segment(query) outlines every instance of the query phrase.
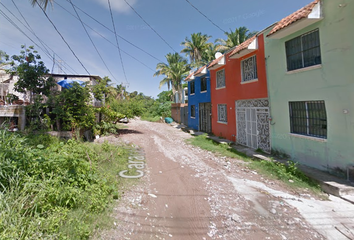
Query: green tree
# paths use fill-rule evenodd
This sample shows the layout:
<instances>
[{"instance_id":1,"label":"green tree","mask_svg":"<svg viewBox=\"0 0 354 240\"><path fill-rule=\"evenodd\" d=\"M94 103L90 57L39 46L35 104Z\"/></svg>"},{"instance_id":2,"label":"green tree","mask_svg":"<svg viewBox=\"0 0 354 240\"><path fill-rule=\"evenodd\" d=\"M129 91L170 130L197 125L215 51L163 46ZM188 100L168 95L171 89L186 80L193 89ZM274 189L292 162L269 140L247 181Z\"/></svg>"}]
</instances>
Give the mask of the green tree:
<instances>
[{"instance_id":1,"label":"green tree","mask_svg":"<svg viewBox=\"0 0 354 240\"><path fill-rule=\"evenodd\" d=\"M164 79L160 81L160 87L166 84L170 84L172 87L172 91L174 95L177 92L179 92L179 99L182 99L182 80L188 75L190 68L188 64L186 59L181 56L177 53L168 53L166 56L167 64L165 63L158 63L156 67L156 71L154 75L155 76L165 76L165 78Z\"/></svg>"},{"instance_id":2,"label":"green tree","mask_svg":"<svg viewBox=\"0 0 354 240\"><path fill-rule=\"evenodd\" d=\"M216 44L216 50L222 52L224 52L240 44L246 40L257 34L257 32L256 31L250 32L245 26L237 28L233 32L230 28L230 33L228 32L224 32L227 37L227 39L225 40L220 38L215 40Z\"/></svg>"},{"instance_id":3,"label":"green tree","mask_svg":"<svg viewBox=\"0 0 354 240\"><path fill-rule=\"evenodd\" d=\"M158 97L157 101L161 103L168 102L168 101L172 101L173 95L172 91L170 90L168 91L163 91L157 95Z\"/></svg>"},{"instance_id":4,"label":"green tree","mask_svg":"<svg viewBox=\"0 0 354 240\"><path fill-rule=\"evenodd\" d=\"M203 64L204 65L214 60L215 58L215 53L217 52L216 45L212 44L210 44L207 49L203 52L202 62Z\"/></svg>"},{"instance_id":5,"label":"green tree","mask_svg":"<svg viewBox=\"0 0 354 240\"><path fill-rule=\"evenodd\" d=\"M33 103L33 96L39 94L43 95L48 96L52 87L55 86L55 81L52 77L48 77L49 69L47 69L42 61L40 61L41 57L32 45L27 50L23 44L20 49L22 49L19 55L13 55L11 58L11 62L9 62L11 68L5 71L13 75L17 75L19 78L15 85L14 89L18 92L25 93L28 91L30 92L30 102Z\"/></svg>"},{"instance_id":6,"label":"green tree","mask_svg":"<svg viewBox=\"0 0 354 240\"><path fill-rule=\"evenodd\" d=\"M185 47L182 49L181 53L185 53L187 57L188 55L189 57L191 62L195 67L199 67L203 65L203 53L214 43L208 43L208 40L212 37L207 35L200 32L198 33L193 33L191 34L191 38L186 37L184 42L180 44Z\"/></svg>"},{"instance_id":7,"label":"green tree","mask_svg":"<svg viewBox=\"0 0 354 240\"><path fill-rule=\"evenodd\" d=\"M90 90L88 86L82 87L79 83L74 82L72 87L68 89L65 89L56 96L54 100L54 106L53 113L55 113L57 117L57 120L62 120L64 124L64 129L71 129L74 133L76 129L91 129L95 122L95 118L94 107L90 104L91 98Z\"/></svg>"},{"instance_id":8,"label":"green tree","mask_svg":"<svg viewBox=\"0 0 354 240\"><path fill-rule=\"evenodd\" d=\"M8 65L10 64L7 62L9 58L9 57L4 51L0 50L0 70L5 70L5 67Z\"/></svg>"},{"instance_id":9,"label":"green tree","mask_svg":"<svg viewBox=\"0 0 354 240\"><path fill-rule=\"evenodd\" d=\"M111 81L107 76L102 79L99 80L97 84L92 86L91 89L92 92L95 99L99 100L97 101L101 101L105 100L106 95L107 95L110 93L109 84Z\"/></svg>"}]
</instances>

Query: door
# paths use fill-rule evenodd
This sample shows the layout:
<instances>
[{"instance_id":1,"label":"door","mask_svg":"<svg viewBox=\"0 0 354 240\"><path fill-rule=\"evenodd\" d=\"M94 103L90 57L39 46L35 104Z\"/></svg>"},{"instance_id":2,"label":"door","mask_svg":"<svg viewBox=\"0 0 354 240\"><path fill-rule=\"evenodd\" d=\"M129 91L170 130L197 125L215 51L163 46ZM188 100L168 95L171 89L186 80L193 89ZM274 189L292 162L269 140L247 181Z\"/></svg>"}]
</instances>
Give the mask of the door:
<instances>
[{"instance_id":1,"label":"door","mask_svg":"<svg viewBox=\"0 0 354 240\"><path fill-rule=\"evenodd\" d=\"M254 108L247 108L246 111L246 132L247 146L248 146L255 149L257 148L257 126L256 109Z\"/></svg>"},{"instance_id":2,"label":"door","mask_svg":"<svg viewBox=\"0 0 354 240\"><path fill-rule=\"evenodd\" d=\"M236 101L236 115L237 143L247 146L254 149L260 149L266 152L270 153L271 149L269 133L269 113L268 100L264 99L255 99L253 100L244 100Z\"/></svg>"},{"instance_id":3,"label":"door","mask_svg":"<svg viewBox=\"0 0 354 240\"><path fill-rule=\"evenodd\" d=\"M210 133L211 131L211 103L199 103L199 131Z\"/></svg>"}]
</instances>

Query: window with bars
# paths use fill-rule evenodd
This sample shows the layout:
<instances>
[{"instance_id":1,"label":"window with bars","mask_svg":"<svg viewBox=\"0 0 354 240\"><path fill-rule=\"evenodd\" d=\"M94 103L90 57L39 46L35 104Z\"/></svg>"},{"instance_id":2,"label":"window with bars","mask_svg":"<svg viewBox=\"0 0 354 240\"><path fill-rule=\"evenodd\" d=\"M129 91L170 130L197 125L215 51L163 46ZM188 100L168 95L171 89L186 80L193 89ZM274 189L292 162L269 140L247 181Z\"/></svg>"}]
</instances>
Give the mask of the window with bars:
<instances>
[{"instance_id":1,"label":"window with bars","mask_svg":"<svg viewBox=\"0 0 354 240\"><path fill-rule=\"evenodd\" d=\"M299 134L303 135L316 137L321 138L327 138L327 121L326 110L324 101L302 101L300 102L289 102L290 118L290 127L291 133Z\"/></svg>"},{"instance_id":2,"label":"window with bars","mask_svg":"<svg viewBox=\"0 0 354 240\"><path fill-rule=\"evenodd\" d=\"M201 79L201 92L206 91L207 91L207 79L208 78L204 77L202 78Z\"/></svg>"},{"instance_id":3,"label":"window with bars","mask_svg":"<svg viewBox=\"0 0 354 240\"><path fill-rule=\"evenodd\" d=\"M195 105L191 105L191 117L195 118L193 117L195 117L195 111L196 113L195 109Z\"/></svg>"},{"instance_id":4,"label":"window with bars","mask_svg":"<svg viewBox=\"0 0 354 240\"><path fill-rule=\"evenodd\" d=\"M195 94L195 83L196 82L192 81L190 83L190 94Z\"/></svg>"},{"instance_id":5,"label":"window with bars","mask_svg":"<svg viewBox=\"0 0 354 240\"><path fill-rule=\"evenodd\" d=\"M227 105L225 104L219 104L217 105L218 109L218 122L228 123L227 122Z\"/></svg>"},{"instance_id":6,"label":"window with bars","mask_svg":"<svg viewBox=\"0 0 354 240\"><path fill-rule=\"evenodd\" d=\"M252 80L258 79L257 70L257 66L256 55L253 56L246 59L241 62L242 72L242 82L246 82Z\"/></svg>"},{"instance_id":7,"label":"window with bars","mask_svg":"<svg viewBox=\"0 0 354 240\"><path fill-rule=\"evenodd\" d=\"M286 50L287 64L287 70L290 71L307 67L321 64L321 56L320 47L319 30L317 29L307 33L290 40L285 43Z\"/></svg>"},{"instance_id":8,"label":"window with bars","mask_svg":"<svg viewBox=\"0 0 354 240\"><path fill-rule=\"evenodd\" d=\"M225 72L223 68L222 70L221 70L217 72L216 73L216 88L220 88L225 87Z\"/></svg>"}]
</instances>

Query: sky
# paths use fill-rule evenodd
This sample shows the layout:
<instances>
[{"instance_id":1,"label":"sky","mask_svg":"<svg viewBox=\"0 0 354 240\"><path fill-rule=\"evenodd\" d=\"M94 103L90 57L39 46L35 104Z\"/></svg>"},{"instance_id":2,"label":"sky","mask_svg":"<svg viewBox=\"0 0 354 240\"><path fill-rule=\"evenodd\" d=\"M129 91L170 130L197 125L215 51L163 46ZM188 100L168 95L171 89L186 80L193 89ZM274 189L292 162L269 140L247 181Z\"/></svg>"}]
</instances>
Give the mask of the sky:
<instances>
[{"instance_id":1,"label":"sky","mask_svg":"<svg viewBox=\"0 0 354 240\"><path fill-rule=\"evenodd\" d=\"M0 50L4 51L9 55L20 54L21 45L34 46L41 56L47 68L53 73L86 75L107 76L112 80L113 86L124 84L129 92L137 91L156 98L161 91L167 90L167 86L159 88L159 83L164 76L154 77L156 66L159 62L165 62L165 57L167 53L180 52L183 48L180 44L193 33L200 32L211 36L209 41L213 42L220 37L226 39L224 32L243 26L247 27L251 31L258 31L262 30L308 4L312 0L249 0L245 1L237 0L221 0L217 1L203 0L70 0L56 0L46 8L47 18L41 9L37 6L32 6L30 0L0 0ZM109 3L112 11L110 15ZM195 6L194 9L188 2ZM53 22L53 26L48 18ZM114 33L114 28L118 38Z\"/></svg>"}]
</instances>

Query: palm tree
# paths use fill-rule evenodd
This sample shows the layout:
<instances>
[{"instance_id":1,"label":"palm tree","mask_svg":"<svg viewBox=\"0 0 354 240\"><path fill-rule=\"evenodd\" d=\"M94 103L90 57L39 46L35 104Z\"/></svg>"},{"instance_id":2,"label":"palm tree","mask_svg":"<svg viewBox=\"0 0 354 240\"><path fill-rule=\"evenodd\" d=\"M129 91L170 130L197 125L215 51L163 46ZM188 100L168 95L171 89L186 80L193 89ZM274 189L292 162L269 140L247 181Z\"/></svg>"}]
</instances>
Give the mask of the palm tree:
<instances>
[{"instance_id":1,"label":"palm tree","mask_svg":"<svg viewBox=\"0 0 354 240\"><path fill-rule=\"evenodd\" d=\"M154 77L162 75L166 77L160 81L160 83L159 87L160 87L166 84L168 85L168 89L169 91L171 86L173 94L177 93L175 92L179 92L179 99L182 99L182 80L188 75L190 68L188 64L186 59L181 56L177 53L169 53L164 57L166 57L167 63L158 63L156 67L157 72L156 70Z\"/></svg>"},{"instance_id":2,"label":"palm tree","mask_svg":"<svg viewBox=\"0 0 354 240\"><path fill-rule=\"evenodd\" d=\"M217 51L224 52L231 48L232 48L240 44L246 40L258 33L255 31L250 32L245 26L237 28L233 32L230 28L230 34L229 32L225 32L225 34L227 37L227 39L226 40L218 38L215 42L217 43L216 48Z\"/></svg>"},{"instance_id":3,"label":"palm tree","mask_svg":"<svg viewBox=\"0 0 354 240\"><path fill-rule=\"evenodd\" d=\"M53 0L31 0L32 5L35 6L37 4L38 4L44 8L42 9L46 9L46 8L48 4L48 3L52 4Z\"/></svg>"},{"instance_id":4,"label":"palm tree","mask_svg":"<svg viewBox=\"0 0 354 240\"><path fill-rule=\"evenodd\" d=\"M202 57L202 61L203 65L204 65L214 60L215 58L215 54L217 51L216 46L218 45L210 44L208 47L203 53Z\"/></svg>"},{"instance_id":5,"label":"palm tree","mask_svg":"<svg viewBox=\"0 0 354 240\"><path fill-rule=\"evenodd\" d=\"M182 49L181 53L185 53L187 57L188 55L192 64L193 63L198 66L203 66L202 62L203 52L213 43L208 43L207 41L212 37L207 35L200 32L199 33L195 33L191 34L191 39L187 38L186 36L185 41L180 44L185 47Z\"/></svg>"}]
</instances>

